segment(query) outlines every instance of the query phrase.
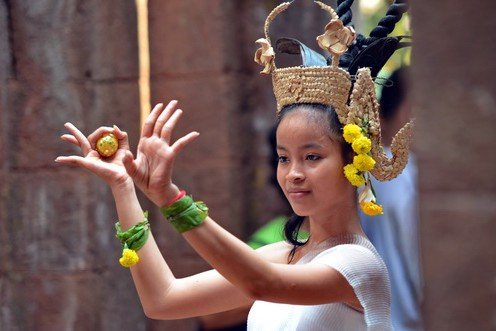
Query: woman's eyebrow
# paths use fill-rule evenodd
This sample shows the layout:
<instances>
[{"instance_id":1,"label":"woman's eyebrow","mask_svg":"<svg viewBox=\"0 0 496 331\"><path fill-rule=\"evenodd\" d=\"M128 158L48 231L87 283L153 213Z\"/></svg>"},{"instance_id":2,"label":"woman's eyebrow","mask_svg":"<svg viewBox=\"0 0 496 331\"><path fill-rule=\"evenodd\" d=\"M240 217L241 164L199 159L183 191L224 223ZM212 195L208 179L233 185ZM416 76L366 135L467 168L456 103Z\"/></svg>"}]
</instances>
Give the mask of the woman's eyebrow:
<instances>
[{"instance_id":1,"label":"woman's eyebrow","mask_svg":"<svg viewBox=\"0 0 496 331\"><path fill-rule=\"evenodd\" d=\"M307 143L301 146L300 149L312 149L314 148L321 149L324 147L320 144L315 142L309 142L311 143Z\"/></svg>"},{"instance_id":2,"label":"woman's eyebrow","mask_svg":"<svg viewBox=\"0 0 496 331\"><path fill-rule=\"evenodd\" d=\"M298 149L304 150L307 149L321 149L325 148L320 144L315 142L309 142L298 147ZM281 150L285 151L288 149L281 145L278 145L276 146L277 150Z\"/></svg>"}]
</instances>

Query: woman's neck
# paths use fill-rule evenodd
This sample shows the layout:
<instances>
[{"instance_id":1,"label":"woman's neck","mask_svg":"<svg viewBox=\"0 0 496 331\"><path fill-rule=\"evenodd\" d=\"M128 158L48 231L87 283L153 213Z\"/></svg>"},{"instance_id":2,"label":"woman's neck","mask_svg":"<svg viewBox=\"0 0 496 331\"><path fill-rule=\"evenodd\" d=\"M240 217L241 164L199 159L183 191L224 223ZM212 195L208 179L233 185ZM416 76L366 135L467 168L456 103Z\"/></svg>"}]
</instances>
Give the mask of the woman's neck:
<instances>
[{"instance_id":1,"label":"woman's neck","mask_svg":"<svg viewBox=\"0 0 496 331\"><path fill-rule=\"evenodd\" d=\"M360 222L357 206L353 203L346 207L337 209L327 214L310 216L308 221L310 237L309 241L312 245L320 243L328 238L350 234L355 234L364 235Z\"/></svg>"}]
</instances>

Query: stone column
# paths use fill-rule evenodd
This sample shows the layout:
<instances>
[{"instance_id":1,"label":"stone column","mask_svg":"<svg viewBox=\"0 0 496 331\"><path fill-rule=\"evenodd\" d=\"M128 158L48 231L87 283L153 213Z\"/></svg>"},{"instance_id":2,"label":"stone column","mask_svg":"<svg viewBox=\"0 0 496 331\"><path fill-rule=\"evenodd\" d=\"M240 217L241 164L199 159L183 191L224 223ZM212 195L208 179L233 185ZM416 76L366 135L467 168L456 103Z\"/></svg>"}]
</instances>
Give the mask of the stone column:
<instances>
[{"instance_id":1,"label":"stone column","mask_svg":"<svg viewBox=\"0 0 496 331\"><path fill-rule=\"evenodd\" d=\"M119 246L114 237L113 225L117 216L110 194L104 183L78 168L55 166L55 156L78 153L77 149L58 139L64 131L63 124L69 120L88 134L101 125L116 124L128 130L135 146L139 127L139 107L137 79L137 51L135 7L132 1L20 1L0 1L0 178L1 182L0 229L0 330L124 330L131 324L135 330L144 330L146 325L129 272L118 266Z\"/></svg>"},{"instance_id":2,"label":"stone column","mask_svg":"<svg viewBox=\"0 0 496 331\"><path fill-rule=\"evenodd\" d=\"M475 2L442 0L438 1L412 1L412 18L415 45L413 51L414 108L417 121L415 137L415 147L419 161L421 228L425 282L425 302L424 311L427 330L496 330L496 251L493 246L496 235L496 156L494 152L496 113L496 64L494 58L496 51L496 22L493 16L495 6L494 1L484 0Z\"/></svg>"}]
</instances>

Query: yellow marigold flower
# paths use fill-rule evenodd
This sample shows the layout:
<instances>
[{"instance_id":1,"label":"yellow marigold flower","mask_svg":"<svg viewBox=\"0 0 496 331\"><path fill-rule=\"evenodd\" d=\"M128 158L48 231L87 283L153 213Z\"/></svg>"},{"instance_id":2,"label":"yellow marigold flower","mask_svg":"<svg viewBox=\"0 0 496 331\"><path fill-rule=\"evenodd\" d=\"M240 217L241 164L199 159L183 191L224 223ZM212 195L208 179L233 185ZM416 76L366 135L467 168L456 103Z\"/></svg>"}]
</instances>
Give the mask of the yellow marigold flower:
<instances>
[{"instance_id":1,"label":"yellow marigold flower","mask_svg":"<svg viewBox=\"0 0 496 331\"><path fill-rule=\"evenodd\" d=\"M373 216L379 215L383 214L383 210L382 206L370 201L371 202L364 202L360 203L360 206L362 210L366 215Z\"/></svg>"},{"instance_id":2,"label":"yellow marigold flower","mask_svg":"<svg viewBox=\"0 0 496 331\"><path fill-rule=\"evenodd\" d=\"M367 154L360 154L353 157L353 165L360 171L369 171L373 169L375 165L375 161L372 157Z\"/></svg>"},{"instance_id":3,"label":"yellow marigold flower","mask_svg":"<svg viewBox=\"0 0 496 331\"><path fill-rule=\"evenodd\" d=\"M349 164L344 167L344 172L345 176L351 184L358 187L364 185L365 183L365 179L363 176L353 164Z\"/></svg>"},{"instance_id":4,"label":"yellow marigold flower","mask_svg":"<svg viewBox=\"0 0 496 331\"><path fill-rule=\"evenodd\" d=\"M360 174L355 174L355 175L348 177L348 179L353 186L359 187L365 184L365 178Z\"/></svg>"},{"instance_id":5,"label":"yellow marigold flower","mask_svg":"<svg viewBox=\"0 0 496 331\"><path fill-rule=\"evenodd\" d=\"M352 164L348 164L343 168L346 176L356 174L358 173L358 169Z\"/></svg>"},{"instance_id":6,"label":"yellow marigold flower","mask_svg":"<svg viewBox=\"0 0 496 331\"><path fill-rule=\"evenodd\" d=\"M362 130L358 125L354 124L347 124L343 129L343 136L346 142L351 143L356 139L357 139L362 136Z\"/></svg>"},{"instance_id":7,"label":"yellow marigold flower","mask_svg":"<svg viewBox=\"0 0 496 331\"><path fill-rule=\"evenodd\" d=\"M128 268L138 263L139 261L139 257L136 251L126 248L123 251L122 256L119 260L119 263L124 267Z\"/></svg>"},{"instance_id":8,"label":"yellow marigold flower","mask_svg":"<svg viewBox=\"0 0 496 331\"><path fill-rule=\"evenodd\" d=\"M365 154L370 152L371 148L371 140L365 136L361 136L353 141L352 146L353 150L358 154Z\"/></svg>"}]
</instances>

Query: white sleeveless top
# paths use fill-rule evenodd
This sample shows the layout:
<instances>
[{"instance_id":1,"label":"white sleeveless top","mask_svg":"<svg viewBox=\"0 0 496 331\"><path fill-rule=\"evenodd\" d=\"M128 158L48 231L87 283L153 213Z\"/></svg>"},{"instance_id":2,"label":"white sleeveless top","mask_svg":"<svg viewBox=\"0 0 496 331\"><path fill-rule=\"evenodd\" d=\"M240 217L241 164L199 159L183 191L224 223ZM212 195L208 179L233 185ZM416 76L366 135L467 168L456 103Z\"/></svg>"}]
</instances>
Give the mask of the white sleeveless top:
<instances>
[{"instance_id":1,"label":"white sleeveless top","mask_svg":"<svg viewBox=\"0 0 496 331\"><path fill-rule=\"evenodd\" d=\"M343 303L334 303L315 305L298 305L256 301L251 308L248 318L248 331L307 331L350 330L354 331L367 330L392 330L390 312L390 292L389 281L386 266L369 240L361 235L348 235L330 238L319 245L316 249L302 257L296 264L317 263L324 264L337 270L345 277L354 290L365 311L361 312Z\"/></svg>"}]
</instances>

